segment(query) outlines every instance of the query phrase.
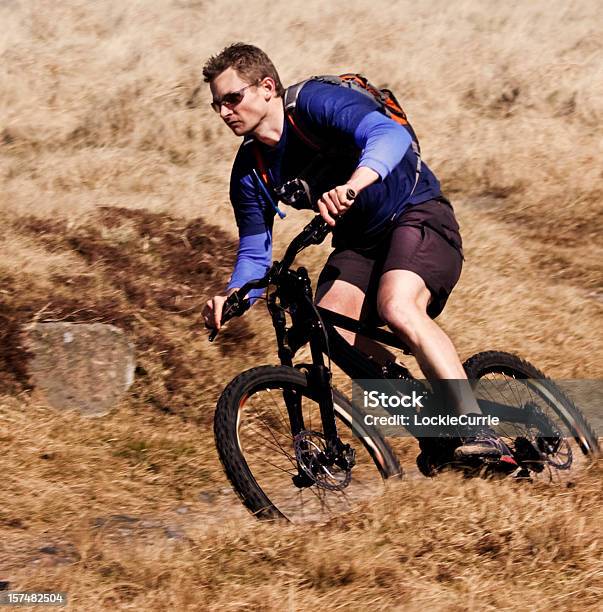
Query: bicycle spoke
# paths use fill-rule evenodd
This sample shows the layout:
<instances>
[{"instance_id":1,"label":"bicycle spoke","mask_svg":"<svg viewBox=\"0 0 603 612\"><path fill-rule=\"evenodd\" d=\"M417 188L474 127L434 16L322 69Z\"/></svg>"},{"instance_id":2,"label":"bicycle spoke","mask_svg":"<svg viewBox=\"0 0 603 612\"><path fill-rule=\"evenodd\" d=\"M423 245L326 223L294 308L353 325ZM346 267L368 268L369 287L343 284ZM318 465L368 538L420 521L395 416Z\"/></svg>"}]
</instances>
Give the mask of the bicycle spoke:
<instances>
[{"instance_id":1,"label":"bicycle spoke","mask_svg":"<svg viewBox=\"0 0 603 612\"><path fill-rule=\"evenodd\" d=\"M295 460L293 456L285 449L282 446L276 439L273 434L274 443L267 437L262 434L257 430L253 429L252 431L266 442L267 445L275 450L280 451L283 455L287 457L292 464L295 465ZM246 428L247 430L251 430L249 424Z\"/></svg>"},{"instance_id":2,"label":"bicycle spoke","mask_svg":"<svg viewBox=\"0 0 603 612\"><path fill-rule=\"evenodd\" d=\"M272 429L268 427L270 433L274 440L274 441L283 454L285 454L289 459L293 461L294 460L293 456L288 453L283 447L277 439Z\"/></svg>"},{"instance_id":3,"label":"bicycle spoke","mask_svg":"<svg viewBox=\"0 0 603 612\"><path fill-rule=\"evenodd\" d=\"M288 419L286 421L279 405L274 398L271 392L268 394L273 405L276 409L278 413L278 416L279 420L283 426L283 430L286 431L290 430Z\"/></svg>"},{"instance_id":4,"label":"bicycle spoke","mask_svg":"<svg viewBox=\"0 0 603 612\"><path fill-rule=\"evenodd\" d=\"M276 465L270 461L262 457L261 460L262 461L279 470L289 475L290 476L295 476L297 472L293 471L287 470Z\"/></svg>"},{"instance_id":5,"label":"bicycle spoke","mask_svg":"<svg viewBox=\"0 0 603 612\"><path fill-rule=\"evenodd\" d=\"M515 391L516 387L509 382L509 379L507 375L504 375L505 382L506 382L508 387L510 388L512 396L513 395L515 395L516 401L516 406L519 407L523 405L521 398ZM516 381L514 378L511 380Z\"/></svg>"},{"instance_id":6,"label":"bicycle spoke","mask_svg":"<svg viewBox=\"0 0 603 612\"><path fill-rule=\"evenodd\" d=\"M308 463L310 474L301 475L293 447L293 441L284 394L286 390L295 394L295 388L273 388L264 390L260 389L253 393L239 412L239 440L248 466L258 484L275 506L290 519L296 521L318 521L329 519L353 508L356 503L380 491L382 480L372 458L347 427L339 427L342 442L352 445L357 451L357 465L353 468L352 477L345 490L323 488L315 483L310 486L296 486L294 477L310 478L314 469L318 470L316 476L332 484L338 481L339 467L334 471L325 465ZM311 427L320 436L320 407L316 401L300 393L293 401L299 401L300 415L306 427ZM322 445L312 446L314 454L321 452Z\"/></svg>"}]
</instances>

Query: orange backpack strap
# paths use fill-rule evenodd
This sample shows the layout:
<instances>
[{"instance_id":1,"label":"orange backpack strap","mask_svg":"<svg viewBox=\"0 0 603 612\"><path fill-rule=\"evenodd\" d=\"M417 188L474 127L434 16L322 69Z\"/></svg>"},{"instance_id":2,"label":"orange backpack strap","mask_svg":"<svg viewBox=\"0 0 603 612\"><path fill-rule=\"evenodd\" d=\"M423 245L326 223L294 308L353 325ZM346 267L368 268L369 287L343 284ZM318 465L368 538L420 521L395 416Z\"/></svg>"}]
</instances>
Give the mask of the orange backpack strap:
<instances>
[{"instance_id":1,"label":"orange backpack strap","mask_svg":"<svg viewBox=\"0 0 603 612\"><path fill-rule=\"evenodd\" d=\"M287 119L295 132L300 139L308 146L315 151L319 151L322 147L318 143L311 139L307 133L302 130L298 124L294 114L293 110L286 113Z\"/></svg>"},{"instance_id":2,"label":"orange backpack strap","mask_svg":"<svg viewBox=\"0 0 603 612\"><path fill-rule=\"evenodd\" d=\"M252 172L255 176L259 187L275 212L281 219L287 216L278 206L271 192L274 192L274 187L271 183L269 174L268 174L262 153L258 144L254 139L250 138L246 140L243 145L250 146L255 160L255 167Z\"/></svg>"},{"instance_id":3,"label":"orange backpack strap","mask_svg":"<svg viewBox=\"0 0 603 612\"><path fill-rule=\"evenodd\" d=\"M257 171L264 184L267 188L271 187L269 178L263 156L259 147L255 139L251 144L252 152L254 156Z\"/></svg>"}]
</instances>

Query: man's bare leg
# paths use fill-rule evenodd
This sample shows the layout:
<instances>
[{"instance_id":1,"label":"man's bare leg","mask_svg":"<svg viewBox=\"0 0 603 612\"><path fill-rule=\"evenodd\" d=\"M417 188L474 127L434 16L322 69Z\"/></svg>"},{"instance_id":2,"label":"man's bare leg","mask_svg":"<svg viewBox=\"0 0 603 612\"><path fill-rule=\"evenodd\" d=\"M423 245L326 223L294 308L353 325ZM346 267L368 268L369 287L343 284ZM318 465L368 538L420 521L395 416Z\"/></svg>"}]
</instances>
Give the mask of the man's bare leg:
<instances>
[{"instance_id":1,"label":"man's bare leg","mask_svg":"<svg viewBox=\"0 0 603 612\"><path fill-rule=\"evenodd\" d=\"M468 383L467 377L453 343L445 333L427 314L427 308L431 295L429 290L420 276L413 272L405 270L391 270L384 274L380 283L377 300L379 314L392 330L408 344L426 378L431 381L442 381L448 395L453 401L455 411L459 414L480 413L480 409Z\"/></svg>"},{"instance_id":2,"label":"man's bare leg","mask_svg":"<svg viewBox=\"0 0 603 612\"><path fill-rule=\"evenodd\" d=\"M426 313L431 295L422 279L412 272L394 270L383 275L378 294L378 306L380 315L390 327L412 350L423 372L434 387L439 386L452 412L459 414L482 414L468 381L454 345L440 327ZM355 286L343 281L335 281L317 290L317 302L324 308L358 319L364 302L364 293ZM514 463L509 449L493 434L487 438L464 437L462 443L454 452L455 459L462 461L488 456L499 458L507 454L506 460ZM372 343L377 351L367 351L378 359L392 359L393 355L377 344ZM355 338L355 334L344 330L339 330L348 342L358 344L361 338Z\"/></svg>"},{"instance_id":3,"label":"man's bare leg","mask_svg":"<svg viewBox=\"0 0 603 612\"><path fill-rule=\"evenodd\" d=\"M317 287L316 301L319 306L346 316L359 320L361 315L365 296L364 292L353 284L340 280L336 280ZM347 330L336 328L341 335L351 344L366 353L371 355L382 364L389 360L395 361L395 355L376 342Z\"/></svg>"}]
</instances>

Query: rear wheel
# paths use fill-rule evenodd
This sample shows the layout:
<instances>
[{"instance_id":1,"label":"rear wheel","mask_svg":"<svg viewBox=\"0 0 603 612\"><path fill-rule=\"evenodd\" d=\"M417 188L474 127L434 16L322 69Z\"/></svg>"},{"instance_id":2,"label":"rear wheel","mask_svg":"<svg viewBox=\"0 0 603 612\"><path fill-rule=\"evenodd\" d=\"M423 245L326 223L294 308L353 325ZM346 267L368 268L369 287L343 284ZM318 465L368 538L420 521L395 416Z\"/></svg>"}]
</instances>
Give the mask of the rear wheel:
<instances>
[{"instance_id":1,"label":"rear wheel","mask_svg":"<svg viewBox=\"0 0 603 612\"><path fill-rule=\"evenodd\" d=\"M566 481L600 452L598 439L583 414L557 385L531 364L514 355L504 352L490 351L477 354L468 359L464 365L468 378L474 382L474 391L483 413L499 417L500 423L493 428L512 451L521 468L517 475L545 481Z\"/></svg>"},{"instance_id":2,"label":"rear wheel","mask_svg":"<svg viewBox=\"0 0 603 612\"><path fill-rule=\"evenodd\" d=\"M325 468L318 483L311 479L316 470L322 470L319 460L324 449L319 406L305 374L296 369L284 366L262 366L244 372L231 381L220 397L216 410L214 428L217 448L227 476L246 507L259 518L285 518L293 522L324 521L346 512L381 493L384 479L401 473L396 456L376 429L364 425L361 413L337 390L333 392L339 439L355 450L355 464L350 474L344 478L336 466ZM294 394L298 398L305 431L302 439L292 436L284 394Z\"/></svg>"}]
</instances>

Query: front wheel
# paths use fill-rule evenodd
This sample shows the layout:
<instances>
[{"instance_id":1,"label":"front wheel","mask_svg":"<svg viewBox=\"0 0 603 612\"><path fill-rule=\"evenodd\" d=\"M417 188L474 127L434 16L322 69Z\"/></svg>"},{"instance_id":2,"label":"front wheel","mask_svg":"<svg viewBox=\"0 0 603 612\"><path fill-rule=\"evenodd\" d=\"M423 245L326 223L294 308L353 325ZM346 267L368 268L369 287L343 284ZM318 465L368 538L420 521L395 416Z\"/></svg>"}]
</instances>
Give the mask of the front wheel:
<instances>
[{"instance_id":1,"label":"front wheel","mask_svg":"<svg viewBox=\"0 0 603 612\"><path fill-rule=\"evenodd\" d=\"M262 366L245 371L230 382L219 399L215 415L214 430L217 449L227 476L246 507L259 518L273 519L285 518L293 522L324 521L348 511L361 502L367 501L382 491L384 479L400 474L400 467L394 453L376 429L364 425L361 413L337 390L333 390L334 405L339 437L344 444L349 444L355 452L355 465L351 470L349 482L342 481L340 486L329 489L303 476L312 467L311 461L305 466L300 466L300 456L312 454L316 448L315 459L320 456L320 448L323 440L319 405L305 374L296 369L284 366ZM285 397L294 394L307 436L303 444L304 451L300 454L299 443L292 434Z\"/></svg>"},{"instance_id":2,"label":"front wheel","mask_svg":"<svg viewBox=\"0 0 603 612\"><path fill-rule=\"evenodd\" d=\"M583 414L557 385L531 364L512 354L496 351L489 351L474 355L463 364L469 379L474 382L474 392L483 413L498 418L500 423L493 428L512 451L521 468L519 475L534 479L552 481L565 481L600 453L598 439Z\"/></svg>"}]
</instances>

